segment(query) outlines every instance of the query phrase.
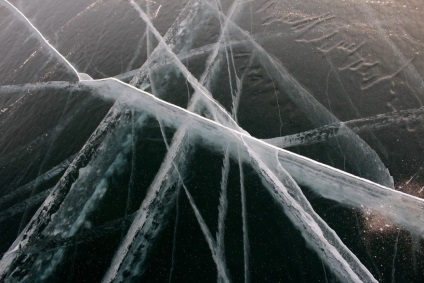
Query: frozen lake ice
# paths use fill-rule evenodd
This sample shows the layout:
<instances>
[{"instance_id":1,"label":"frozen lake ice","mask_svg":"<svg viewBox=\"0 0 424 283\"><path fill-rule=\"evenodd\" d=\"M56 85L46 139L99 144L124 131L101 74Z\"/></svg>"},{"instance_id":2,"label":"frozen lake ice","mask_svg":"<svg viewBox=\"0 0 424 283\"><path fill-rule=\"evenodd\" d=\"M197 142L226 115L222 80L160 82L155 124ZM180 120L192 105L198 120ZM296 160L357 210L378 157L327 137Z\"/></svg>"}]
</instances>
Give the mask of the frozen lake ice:
<instances>
[{"instance_id":1,"label":"frozen lake ice","mask_svg":"<svg viewBox=\"0 0 424 283\"><path fill-rule=\"evenodd\" d=\"M423 4L416 0L367 1L219 0L152 0L0 1L0 9L0 144L0 282L422 282L424 278L423 238L424 234L424 113Z\"/></svg>"}]
</instances>

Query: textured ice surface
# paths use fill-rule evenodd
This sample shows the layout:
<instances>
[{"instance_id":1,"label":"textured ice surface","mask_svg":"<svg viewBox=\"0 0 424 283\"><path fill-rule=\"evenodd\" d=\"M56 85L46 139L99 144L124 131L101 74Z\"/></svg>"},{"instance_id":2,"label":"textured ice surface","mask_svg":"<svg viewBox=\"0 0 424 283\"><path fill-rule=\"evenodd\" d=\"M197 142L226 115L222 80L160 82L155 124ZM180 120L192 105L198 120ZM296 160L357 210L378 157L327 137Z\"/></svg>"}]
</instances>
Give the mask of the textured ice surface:
<instances>
[{"instance_id":1,"label":"textured ice surface","mask_svg":"<svg viewBox=\"0 0 424 283\"><path fill-rule=\"evenodd\" d=\"M0 263L0 281L9 282L172 282L287 282L373 282L422 282L424 225L423 122L422 47L423 5L415 1L382 3L357 1L237 1L201 0L175 1L120 1L86 0L78 3L57 1L2 1L0 5L1 33L0 52L5 55L0 65L0 244L2 255Z\"/></svg>"}]
</instances>

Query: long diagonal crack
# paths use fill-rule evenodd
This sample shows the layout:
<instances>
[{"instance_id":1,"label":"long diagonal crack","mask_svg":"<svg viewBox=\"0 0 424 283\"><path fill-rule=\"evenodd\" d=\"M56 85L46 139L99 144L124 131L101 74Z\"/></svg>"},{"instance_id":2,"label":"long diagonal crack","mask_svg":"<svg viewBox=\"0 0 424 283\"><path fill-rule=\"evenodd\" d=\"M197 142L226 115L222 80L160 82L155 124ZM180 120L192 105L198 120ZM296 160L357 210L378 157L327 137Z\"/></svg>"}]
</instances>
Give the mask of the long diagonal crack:
<instances>
[{"instance_id":1,"label":"long diagonal crack","mask_svg":"<svg viewBox=\"0 0 424 283\"><path fill-rule=\"evenodd\" d=\"M2 5L7 9L13 13L16 17L24 23L33 31L33 35L45 46L54 54L57 59L58 59L68 67L78 78L78 79L82 79L81 78L78 72L72 64L59 52L58 52L56 48L51 45L48 41L33 24L29 21L27 17L8 1L4 0L0 2L0 5Z\"/></svg>"},{"instance_id":2,"label":"long diagonal crack","mask_svg":"<svg viewBox=\"0 0 424 283\"><path fill-rule=\"evenodd\" d=\"M319 127L328 124L341 122L335 116L315 99L288 71L284 66L269 54L262 46L258 44L250 34L235 23L229 19L230 28L240 36L248 40L262 64L274 78L274 82L278 84L280 88L285 90L290 99L306 114L312 123ZM392 188L394 187L393 180L384 164L374 150L358 136L348 129L344 135L339 137L336 144L340 146L344 154L349 154L347 157L352 164L357 164L360 159L361 167L357 166L359 171L367 178L375 181L381 184ZM201 0L214 10L218 17L225 19L227 16L217 9L207 0Z\"/></svg>"},{"instance_id":3,"label":"long diagonal crack","mask_svg":"<svg viewBox=\"0 0 424 283\"><path fill-rule=\"evenodd\" d=\"M122 281L125 270L128 277L128 271L133 269L128 266L134 264L134 256L135 250L128 255L129 259L125 258L125 254L130 250L130 245L132 249L137 248L137 254L141 254L139 250L141 243L145 237L143 228L153 219L160 223L164 215L160 215L161 209L154 205L153 199L146 197L143 202L141 212L136 218L120 248L121 252L116 253L111 266L103 280L107 282L118 279ZM172 192L168 193L171 187L176 181L171 181L170 176L178 176L170 173L176 169L170 165L176 163L178 156L187 151L183 149L187 146L186 137L188 130L188 125L184 125L178 129L174 136L174 138L163 163L149 189L149 195L156 196L157 203L162 203L160 196L166 198L175 199L175 197L169 197L169 194L173 195ZM204 84L210 80L210 72L217 56L219 52L214 52L209 58L207 67L200 81L196 83L197 89L189 103L188 111L197 112L199 108L200 94L207 92L210 97L212 95L200 84ZM157 38L162 44L166 44L164 40L158 33L142 10L133 2L132 3L145 21L146 21ZM189 76L188 71L182 63L177 59L180 68ZM174 54L167 44L167 52ZM219 50L219 41L215 50ZM141 248L148 247L146 243ZM196 80L191 74L192 80ZM212 251L213 256L216 251Z\"/></svg>"},{"instance_id":4,"label":"long diagonal crack","mask_svg":"<svg viewBox=\"0 0 424 283\"><path fill-rule=\"evenodd\" d=\"M195 127L193 126L194 120L190 120L191 127L193 130L191 131L197 131L195 130L201 129L205 127L210 128L211 125L208 126L204 124L208 124L210 123L216 126L217 127L223 127L228 130L231 130L231 132L237 133L238 136L241 133L235 130L232 130L230 128L222 126L221 124L216 124L215 122L208 120L207 120L204 118L199 118L201 117L194 114L193 114L187 110L180 110L183 111L186 113L189 113L196 116L196 121L200 123ZM144 100L143 105L143 106L147 108L142 108L146 111L150 111L147 109L151 108L151 111L154 111L154 113L161 113L161 118L168 121L166 112L170 110L169 108L164 106L164 108L162 109L158 109L160 108L156 105L154 108L153 105L150 106L149 107L147 102L146 104ZM281 149L277 149L271 146L270 145L257 140L247 135L243 134L242 134L244 138L251 140L253 140L261 146L267 145L265 147L274 148L274 150L278 150L279 152L283 152L291 156L291 157L295 156L295 159L300 158L298 159L303 160L305 159L292 153L287 153ZM180 120L178 124L183 126L186 125L187 125L186 118L182 118L182 120ZM344 251L339 254L348 254L352 256L350 251L346 250L344 250L344 247L338 247L338 248L343 250ZM175 113L172 111L170 111L174 114L171 114L173 118L172 117L173 121L170 123L174 123L177 122ZM309 166L310 167L315 167L316 163L317 162L309 162L308 160ZM353 269L357 270L364 270L364 268L360 265ZM171 108L171 105L166 103L167 102L160 101L162 103L170 106ZM342 174L346 174L345 175L350 177L349 174L340 172L337 173ZM207 123L203 124L203 122L198 121L201 120L208 121ZM165 160L164 164L170 164L173 162L166 162ZM133 99L137 99L135 97L131 96L131 100ZM249 143L249 147L253 146L252 145L250 141ZM355 263L356 262L352 263L349 263L354 265ZM327 167L328 166L320 165L321 166ZM118 266L113 264L112 264L112 266ZM110 95L114 96L113 95L112 92ZM176 106L172 106L173 109ZM122 250L127 250L127 248L126 248ZM336 259L342 259L336 257ZM343 267L346 264L342 264ZM346 275L346 273L344 277L345 279ZM220 138L216 139L219 140L220 140ZM323 168L319 169L318 170L323 170L321 169ZM141 99L141 95L139 98ZM209 134L213 134L211 133L209 132ZM386 190L390 190L388 189L386 188ZM258 163L260 160L259 158ZM105 93L103 92L102 92L103 94ZM130 99L129 96L128 99ZM170 165L169 165L170 167L172 166ZM351 257L354 258L354 257L355 256ZM364 272L365 274L367 273L365 272ZM157 100L158 101L159 103L159 100ZM316 168L314 169L317 170ZM392 191L395 192L397 191Z\"/></svg>"}]
</instances>

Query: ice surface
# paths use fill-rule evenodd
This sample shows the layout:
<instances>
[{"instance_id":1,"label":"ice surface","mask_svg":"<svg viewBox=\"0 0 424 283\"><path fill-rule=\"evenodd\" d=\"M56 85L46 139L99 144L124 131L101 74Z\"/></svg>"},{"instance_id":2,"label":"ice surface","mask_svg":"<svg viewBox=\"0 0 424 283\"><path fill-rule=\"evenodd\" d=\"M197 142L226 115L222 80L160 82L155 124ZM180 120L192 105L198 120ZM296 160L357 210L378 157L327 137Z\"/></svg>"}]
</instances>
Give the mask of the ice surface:
<instances>
[{"instance_id":1,"label":"ice surface","mask_svg":"<svg viewBox=\"0 0 424 283\"><path fill-rule=\"evenodd\" d=\"M30 21L14 6L8 1L4 0L0 4L5 8L12 14L14 15L14 19L20 21L27 26L32 37L36 38L40 44L44 46L48 51L50 53L67 68L75 75L76 75L80 78L76 70L70 62L51 45L46 39ZM26 60L22 66L28 62ZM35 55L34 52L31 56Z\"/></svg>"},{"instance_id":2,"label":"ice surface","mask_svg":"<svg viewBox=\"0 0 424 283\"><path fill-rule=\"evenodd\" d=\"M409 107L422 94L419 90L422 79L414 63L420 59L417 53L409 56L388 37L382 23L373 16L376 12L363 3L357 5L360 17L377 27L376 32L398 58L393 63L382 60L372 65L360 53L370 39L366 34L360 44L337 41L343 30L333 27L336 11L307 11L291 1L228 1L192 0L175 3L128 0L121 6L119 12L129 16L118 25L139 25L142 31L131 35L128 49L121 46L120 74L100 79L94 57L83 63L76 53L86 49L77 41L65 58L47 38L54 38L63 49L59 35L65 34L79 21L85 21L100 11L113 11L113 5L102 1L88 1L62 22L57 32L45 37L34 24L40 21L36 12L30 19L8 1L1 1L1 12L13 21L3 32L11 39L14 24L38 44L34 50L28 47L16 73L33 74L27 65L40 51L55 62L42 79L24 81L2 80L0 88L0 130L3 134L0 161L0 225L5 232L1 239L4 253L0 262L0 282L48 282L57 278L78 281L92 270L89 280L106 282L171 281L199 281L197 269L203 269L209 280L220 282L279 280L303 273L304 281L334 280L344 282L395 282L397 278L419 282L422 257L420 249L424 235L424 209L421 154L416 149L422 147L423 108ZM380 96L378 86L395 97L401 90L410 89L404 107L394 98L385 104L394 111L368 110L350 92ZM390 152L395 146L384 139L394 140L403 133L421 166L401 181L401 152ZM296 66L304 64L289 54L298 48L300 58L305 49L321 52L321 59L305 58L305 73L310 74L317 67L308 60L317 60L330 68L325 72L315 71L317 82L302 76ZM96 126L75 151L67 149L73 136L83 135L82 130L90 119ZM332 105L340 102L333 97L342 88L354 116L337 112ZM365 81L356 85L344 76L345 71L358 72L365 66L375 73L360 74ZM92 27L98 45L107 32L98 29L98 22ZM47 94L59 96L57 110L48 104ZM291 248L286 238L302 239L303 247ZM370 244L377 239L382 247L378 257ZM346 61L331 57L334 52L348 53ZM39 130L21 130L20 126L30 129L37 123L43 123ZM412 252L411 264L404 266L405 256ZM272 250L279 262L261 251ZM105 61L116 50L115 46L105 53ZM272 211L257 223L256 214L267 213ZM282 7L289 2L291 12L283 13ZM263 198L268 200L266 207L260 205ZM392 250L390 259L382 254ZM55 113L45 114L49 106ZM412 267L414 275L405 275ZM48 114L59 121L49 121ZM332 216L332 209L342 212ZM403 83L400 74L408 76ZM2 72L8 67L0 64ZM388 169L396 172L393 178ZM331 75L338 83L332 84Z\"/></svg>"}]
</instances>

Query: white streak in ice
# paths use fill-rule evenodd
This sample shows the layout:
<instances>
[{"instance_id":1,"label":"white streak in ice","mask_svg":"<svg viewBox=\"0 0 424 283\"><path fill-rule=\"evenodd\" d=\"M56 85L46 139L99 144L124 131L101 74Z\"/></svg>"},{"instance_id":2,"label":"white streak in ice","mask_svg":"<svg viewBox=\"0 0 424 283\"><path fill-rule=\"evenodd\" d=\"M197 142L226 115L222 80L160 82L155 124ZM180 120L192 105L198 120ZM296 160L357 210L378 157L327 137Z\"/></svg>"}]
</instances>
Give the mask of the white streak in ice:
<instances>
[{"instance_id":1,"label":"white streak in ice","mask_svg":"<svg viewBox=\"0 0 424 283\"><path fill-rule=\"evenodd\" d=\"M217 267L219 277L225 282L230 282L227 270L223 253L218 250L218 245L214 239L209 229L200 212L195 203L193 198L187 188L179 171L177 166L173 160L172 164L179 177L179 181L183 188L189 201L197 220L204 235L206 241L212 254L213 259ZM169 152L169 145L166 138L163 127L159 119L160 127L161 131L165 144Z\"/></svg>"},{"instance_id":2,"label":"white streak in ice","mask_svg":"<svg viewBox=\"0 0 424 283\"><path fill-rule=\"evenodd\" d=\"M4 0L5 1L0 2L0 4L3 3L3 6L7 8L10 11L17 15L19 19L29 26L34 32L34 36L36 36L40 41L43 44L55 54L68 68L72 70L72 71L79 79L83 79L80 76L78 72L72 64L60 53L56 50L39 31L29 20L27 17L8 1Z\"/></svg>"},{"instance_id":3,"label":"white streak in ice","mask_svg":"<svg viewBox=\"0 0 424 283\"><path fill-rule=\"evenodd\" d=\"M278 158L275 158L275 163L269 156L263 155L264 152L252 149L244 139L240 136L240 140L243 144L250 158L249 162L261 176L263 184L267 187L271 194L282 206L285 213L293 223L301 232L303 237L312 247L317 253L343 282L377 282L366 268L346 246L342 242L339 238L317 214L313 210L309 203L295 182L285 170L278 164Z\"/></svg>"},{"instance_id":4,"label":"white streak in ice","mask_svg":"<svg viewBox=\"0 0 424 283\"><path fill-rule=\"evenodd\" d=\"M161 114L161 119L177 127L180 125L187 125L187 118L179 117L178 110L192 117L190 125L193 132L201 132L204 127L208 128L207 132L211 140L205 140L211 142L214 140L230 139L231 135L241 136L245 139L249 140L249 147L253 143L257 146L267 148L266 151L274 148L280 155L283 153L298 162L304 160L303 165L298 168L303 168L302 173L312 169L312 172L320 172L324 169L331 170L332 174L337 174L338 178L332 181L333 184L340 180L340 177L345 180L353 179L362 181L362 184L371 184L373 183L365 180L316 162L271 146L255 139L247 135L231 129L212 121L206 119L170 104L147 95L140 96L140 95L130 93L140 91L133 88L131 92L129 87L127 93L120 88L114 90L117 86L108 85L110 93L104 92L105 88L101 87L101 93L107 97L115 99L118 98L114 93L120 92L119 98L124 99L121 101L127 101L132 105L141 106L144 111ZM402 195L401 193L385 188L384 191L388 192L392 195ZM292 170L296 174L297 167L289 164L288 168ZM225 136L218 138L212 138L224 129L225 129L221 134ZM326 176L318 175L321 181L326 180ZM374 190L383 187L373 184ZM317 180L315 180L311 183L313 188ZM115 81L115 83L125 85L111 79L110 82ZM409 201L414 197L408 196ZM315 173L310 176L317 176ZM229 130L233 134L228 133ZM414 215L416 218L418 215ZM310 168L307 170L303 169Z\"/></svg>"},{"instance_id":5,"label":"white streak in ice","mask_svg":"<svg viewBox=\"0 0 424 283\"><path fill-rule=\"evenodd\" d=\"M212 96L210 92L191 74L185 66L179 59L177 55L173 52L169 45L167 45L164 39L153 25L149 18L145 13L133 0L129 0L133 7L136 9L140 16L146 23L149 27L151 31L159 41L168 53L170 55L175 59L175 63L185 77L188 81L202 96L203 101L208 105L210 109L215 109L212 112L213 115L217 115L217 113L224 113L225 120L219 122L233 122L235 128L236 126L234 121L224 108L215 101Z\"/></svg>"},{"instance_id":6,"label":"white streak in ice","mask_svg":"<svg viewBox=\"0 0 424 283\"><path fill-rule=\"evenodd\" d=\"M250 283L250 271L249 267L250 255L250 247L248 233L248 229L247 208L246 193L244 181L244 175L243 162L240 157L239 148L238 151L238 160L240 176L240 188L241 194L242 214L243 236L243 240L244 262L244 275L245 283Z\"/></svg>"},{"instance_id":7,"label":"white streak in ice","mask_svg":"<svg viewBox=\"0 0 424 283\"><path fill-rule=\"evenodd\" d=\"M229 155L229 151L226 149L221 175L221 190L219 199L218 214L218 229L216 237L217 241L217 253L219 253L220 257L225 258L225 221L228 209L228 200L227 196L228 186L228 177L230 169Z\"/></svg>"},{"instance_id":8,"label":"white streak in ice","mask_svg":"<svg viewBox=\"0 0 424 283\"><path fill-rule=\"evenodd\" d=\"M255 51L263 66L267 68L270 74L274 77L274 81L279 84L280 88L285 90L286 93L295 104L308 116L309 120L317 126L322 126L326 124L334 123L339 121L336 117L315 99L288 71L281 63L270 55L262 46L258 44L250 34L231 20L229 22L232 29L240 36L248 40ZM340 143L343 148L343 154L350 156L350 162L355 163L361 162L361 173L365 175L369 178L372 178L385 185L394 188L393 180L384 164L374 150L359 137L351 131L347 131L347 135L343 136L343 143ZM209 1L203 0L203 2L212 8L219 17L226 18L224 14L213 6ZM357 159L360 155L361 160Z\"/></svg>"},{"instance_id":9,"label":"white streak in ice","mask_svg":"<svg viewBox=\"0 0 424 283\"><path fill-rule=\"evenodd\" d=\"M161 113L161 119L178 127L187 123L187 118L190 117L190 126L193 133L201 133L206 128L211 129L207 133L217 137L205 140L213 145L217 145L223 137L219 135L224 135L226 139L231 140L230 136L234 134L250 141L249 146L253 144L261 148L269 148L264 151L278 151L280 161L286 170L300 183L315 189L326 197L348 205L360 206L362 200L366 206L378 210L382 201L391 206L390 213L383 213L395 222L419 235L424 235L424 227L419 223L424 223L424 216L421 212L424 208L424 200L383 186L310 159L276 147L243 133L200 116L154 97L131 86L114 79L85 82L85 86L91 86L100 90L103 97L114 100L119 99L123 102L135 105L150 113ZM138 95L139 91L145 95ZM335 184L344 184L341 187ZM115 94L114 92L120 93L120 95ZM122 90L124 85L126 90ZM106 80L110 83L105 84Z\"/></svg>"}]
</instances>

